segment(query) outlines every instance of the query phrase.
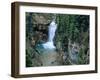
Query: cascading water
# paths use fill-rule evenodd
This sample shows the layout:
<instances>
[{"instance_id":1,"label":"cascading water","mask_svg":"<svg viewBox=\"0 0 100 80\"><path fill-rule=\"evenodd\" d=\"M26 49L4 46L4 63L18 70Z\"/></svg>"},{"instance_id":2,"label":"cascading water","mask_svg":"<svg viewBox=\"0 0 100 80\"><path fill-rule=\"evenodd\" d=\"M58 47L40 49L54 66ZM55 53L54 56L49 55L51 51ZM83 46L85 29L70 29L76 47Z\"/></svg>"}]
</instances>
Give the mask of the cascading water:
<instances>
[{"instance_id":1,"label":"cascading water","mask_svg":"<svg viewBox=\"0 0 100 80\"><path fill-rule=\"evenodd\" d=\"M54 49L55 48L53 40L55 35L55 32L57 28L57 23L56 25L55 20L52 20L52 21L48 27L48 41L46 43L42 44L45 49Z\"/></svg>"}]
</instances>

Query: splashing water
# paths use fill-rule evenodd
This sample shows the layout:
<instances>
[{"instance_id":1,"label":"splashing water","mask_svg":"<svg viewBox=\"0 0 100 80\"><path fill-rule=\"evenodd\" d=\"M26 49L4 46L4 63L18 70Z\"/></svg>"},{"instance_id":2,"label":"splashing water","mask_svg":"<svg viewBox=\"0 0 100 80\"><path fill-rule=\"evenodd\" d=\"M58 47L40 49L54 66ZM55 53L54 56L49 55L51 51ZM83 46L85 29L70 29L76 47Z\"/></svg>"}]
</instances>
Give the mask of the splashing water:
<instances>
[{"instance_id":1,"label":"splashing water","mask_svg":"<svg viewBox=\"0 0 100 80\"><path fill-rule=\"evenodd\" d=\"M42 44L45 49L54 49L55 48L53 40L55 35L55 32L57 28L57 23L56 25L55 20L53 20L48 27L49 27L48 30L49 28L48 33L48 41L46 43Z\"/></svg>"}]
</instances>

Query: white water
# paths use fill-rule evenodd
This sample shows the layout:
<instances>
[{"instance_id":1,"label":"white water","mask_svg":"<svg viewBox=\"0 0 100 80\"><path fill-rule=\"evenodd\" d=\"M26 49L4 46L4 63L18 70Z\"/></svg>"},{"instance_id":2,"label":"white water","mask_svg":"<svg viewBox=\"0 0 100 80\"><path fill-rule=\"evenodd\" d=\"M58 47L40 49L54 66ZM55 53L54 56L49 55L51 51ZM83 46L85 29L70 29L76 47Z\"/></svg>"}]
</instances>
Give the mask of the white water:
<instances>
[{"instance_id":1,"label":"white water","mask_svg":"<svg viewBox=\"0 0 100 80\"><path fill-rule=\"evenodd\" d=\"M48 41L46 43L42 44L45 49L54 49L55 48L53 40L55 35L55 32L57 28L57 25L54 20L53 20L48 27L49 31L48 29Z\"/></svg>"}]
</instances>

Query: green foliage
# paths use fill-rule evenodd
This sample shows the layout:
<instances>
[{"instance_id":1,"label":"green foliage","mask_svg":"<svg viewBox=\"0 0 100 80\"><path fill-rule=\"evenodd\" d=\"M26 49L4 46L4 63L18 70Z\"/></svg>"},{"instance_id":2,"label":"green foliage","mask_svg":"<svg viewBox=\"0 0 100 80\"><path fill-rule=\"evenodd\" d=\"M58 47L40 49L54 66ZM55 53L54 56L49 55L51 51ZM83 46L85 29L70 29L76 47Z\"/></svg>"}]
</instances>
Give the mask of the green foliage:
<instances>
[{"instance_id":1,"label":"green foliage","mask_svg":"<svg viewBox=\"0 0 100 80\"><path fill-rule=\"evenodd\" d=\"M26 67L31 67L32 65L32 57L30 53L30 50L27 51L26 49ZM29 52L28 53L28 51L29 51Z\"/></svg>"}]
</instances>

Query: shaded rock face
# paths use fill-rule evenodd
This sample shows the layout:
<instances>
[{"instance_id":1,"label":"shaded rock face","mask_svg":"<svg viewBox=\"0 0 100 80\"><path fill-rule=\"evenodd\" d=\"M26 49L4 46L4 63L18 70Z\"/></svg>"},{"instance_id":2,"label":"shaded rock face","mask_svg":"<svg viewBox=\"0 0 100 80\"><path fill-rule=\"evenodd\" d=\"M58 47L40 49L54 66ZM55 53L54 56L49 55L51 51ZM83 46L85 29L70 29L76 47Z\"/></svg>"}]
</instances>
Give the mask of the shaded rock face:
<instances>
[{"instance_id":1,"label":"shaded rock face","mask_svg":"<svg viewBox=\"0 0 100 80\"><path fill-rule=\"evenodd\" d=\"M70 44L69 49L69 57L71 61L71 64L78 64L78 59L79 49L79 45L75 43L74 44Z\"/></svg>"},{"instance_id":2,"label":"shaded rock face","mask_svg":"<svg viewBox=\"0 0 100 80\"><path fill-rule=\"evenodd\" d=\"M55 49L46 49L41 45L43 44L38 44L35 48L35 49L37 53L35 53L36 56L33 58L37 61L37 65L42 66L53 66L62 65L62 57L59 52ZM36 55L36 54L37 54L38 55ZM34 61L33 60L33 62L34 62ZM33 65L34 65L34 64L33 63Z\"/></svg>"},{"instance_id":3,"label":"shaded rock face","mask_svg":"<svg viewBox=\"0 0 100 80\"><path fill-rule=\"evenodd\" d=\"M61 59L60 61L61 58L58 58L59 54L55 51L57 50L52 49L50 50L44 50L42 54L41 53L41 58L43 66L54 66L61 65L61 61L60 63Z\"/></svg>"}]
</instances>

